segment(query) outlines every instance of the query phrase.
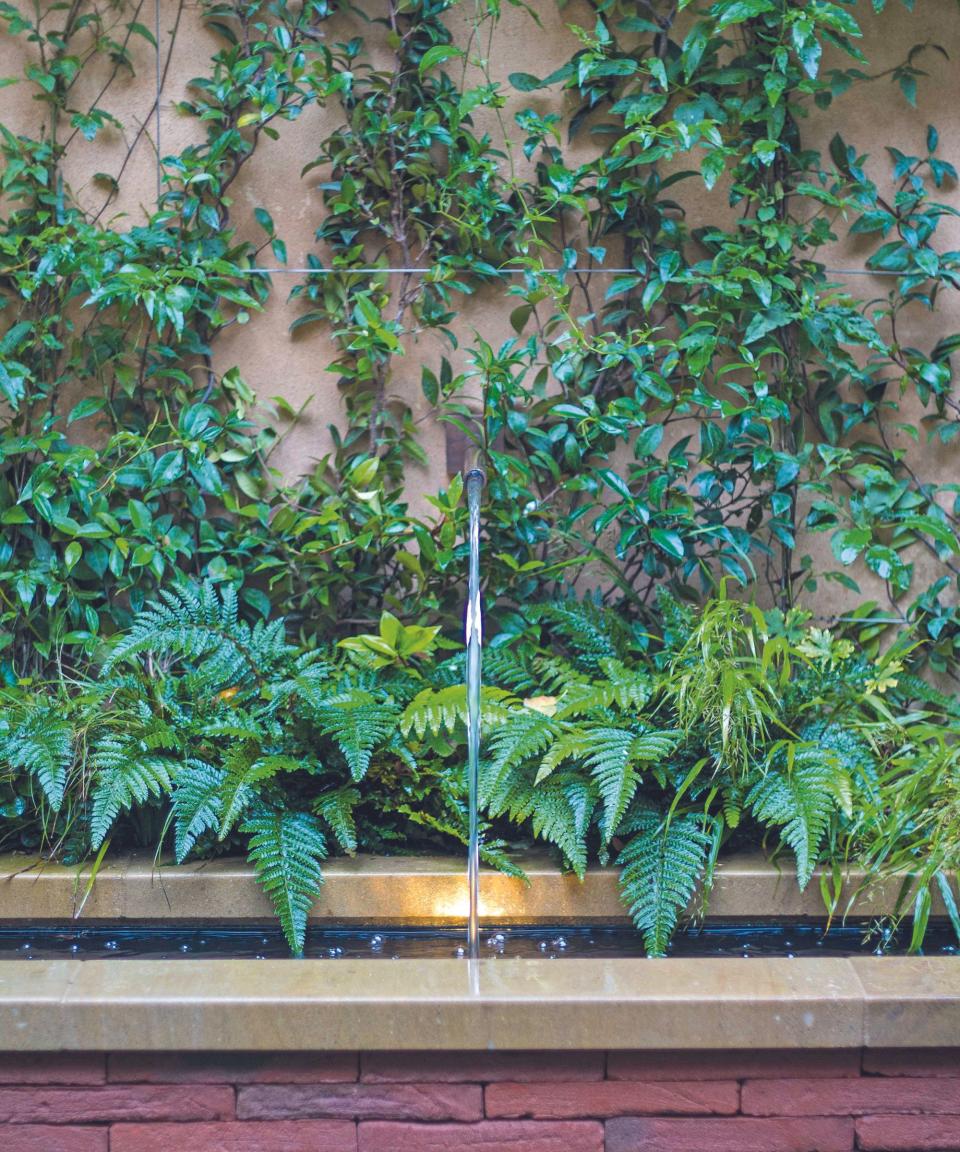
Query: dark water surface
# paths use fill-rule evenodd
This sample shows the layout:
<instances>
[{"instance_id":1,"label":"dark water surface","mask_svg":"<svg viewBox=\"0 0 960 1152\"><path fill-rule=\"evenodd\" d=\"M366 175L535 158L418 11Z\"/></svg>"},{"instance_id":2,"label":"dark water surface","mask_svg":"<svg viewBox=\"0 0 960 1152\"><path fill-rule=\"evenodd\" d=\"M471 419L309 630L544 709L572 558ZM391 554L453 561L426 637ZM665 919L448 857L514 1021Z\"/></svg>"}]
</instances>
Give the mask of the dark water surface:
<instances>
[{"instance_id":1,"label":"dark water surface","mask_svg":"<svg viewBox=\"0 0 960 1152\"><path fill-rule=\"evenodd\" d=\"M137 958L144 959L211 958L265 959L289 957L289 949L275 924L214 924L203 927L150 923L104 923L32 925L0 923L0 960ZM908 931L898 936L875 922L831 926L808 922L802 924L719 922L678 932L668 954L679 957L794 957L904 954L909 940ZM482 955L486 958L639 958L645 955L640 936L628 927L535 927L492 928L482 931ZM375 960L449 958L463 955L465 932L459 929L333 929L312 926L308 932L305 956L314 959L366 958ZM925 955L958 955L957 939L949 925L932 924L923 949Z\"/></svg>"}]
</instances>

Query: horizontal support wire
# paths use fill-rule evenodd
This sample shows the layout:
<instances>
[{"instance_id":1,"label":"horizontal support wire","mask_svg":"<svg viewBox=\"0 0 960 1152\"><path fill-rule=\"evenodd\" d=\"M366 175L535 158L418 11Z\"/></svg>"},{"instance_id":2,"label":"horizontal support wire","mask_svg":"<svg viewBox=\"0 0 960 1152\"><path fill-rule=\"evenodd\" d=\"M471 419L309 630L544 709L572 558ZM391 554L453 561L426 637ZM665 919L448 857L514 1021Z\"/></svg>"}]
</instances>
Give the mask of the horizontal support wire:
<instances>
[{"instance_id":1,"label":"horizontal support wire","mask_svg":"<svg viewBox=\"0 0 960 1152\"><path fill-rule=\"evenodd\" d=\"M263 275L286 274L303 274L319 276L348 275L427 275L434 271L432 267L405 268L401 267L321 268L297 267L258 267L238 270L236 274ZM590 276L603 275L640 275L639 269L631 268L606 268L580 269L543 268L534 270L526 269L505 269L482 273L486 278L519 276L555 275L559 276L576 275ZM823 268L824 274L832 275L904 277L909 274L884 270ZM469 274L470 269L455 269L455 271Z\"/></svg>"}]
</instances>

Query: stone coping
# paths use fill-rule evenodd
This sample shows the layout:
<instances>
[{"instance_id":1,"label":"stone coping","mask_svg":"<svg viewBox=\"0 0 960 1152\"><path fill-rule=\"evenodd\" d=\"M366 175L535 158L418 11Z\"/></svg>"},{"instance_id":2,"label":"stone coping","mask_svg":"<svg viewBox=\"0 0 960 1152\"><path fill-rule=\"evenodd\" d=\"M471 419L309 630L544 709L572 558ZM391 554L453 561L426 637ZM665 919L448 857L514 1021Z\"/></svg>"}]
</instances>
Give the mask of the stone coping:
<instances>
[{"instance_id":1,"label":"stone coping","mask_svg":"<svg viewBox=\"0 0 960 1152\"><path fill-rule=\"evenodd\" d=\"M921 1048L955 1044L960 1031L960 958L822 958L483 960L475 964L456 960L224 960L0 961L0 1051L142 1051L489 1050ZM269 919L271 910L244 861L226 860L157 869L151 860L128 857L103 867L83 908L83 919ZM331 861L312 919L345 923L447 923L464 918L464 863L457 858L361 858ZM541 855L523 860L530 885L489 872L483 876L484 915L499 923L622 921L614 869L593 869L582 883L561 873ZM712 917L823 918L824 908L816 880L801 894L789 872L781 873L760 857L737 857L722 864L711 904ZM90 873L60 866L31 867L25 856L0 859L0 919L63 920L74 914ZM898 885L874 890L854 907L859 916L890 911ZM846 888L853 891L860 877L852 874Z\"/></svg>"},{"instance_id":2,"label":"stone coping","mask_svg":"<svg viewBox=\"0 0 960 1152\"><path fill-rule=\"evenodd\" d=\"M395 962L352 960L152 960L0 962L0 1051L161 1051L552 1050L779 1050L875 1048L933 1048L954 1045L960 1032L960 960L951 957L871 958L846 959L494 960L399 960Z\"/></svg>"},{"instance_id":3,"label":"stone coping","mask_svg":"<svg viewBox=\"0 0 960 1152\"><path fill-rule=\"evenodd\" d=\"M36 862L25 856L0 856L0 920L68 920L83 903L82 918L101 920L272 920L271 906L254 880L252 868L241 858L158 866L151 857L128 856L104 864L84 902L90 869ZM392 926L400 923L428 925L462 923L466 916L465 862L461 857L361 857L332 859L324 867L325 883L311 914L311 921ZM560 872L549 857L536 853L517 860L527 874L528 883L485 869L481 881L482 916L496 924L577 923L625 923L625 912L618 893L617 869L591 868L583 881ZM780 870L761 855L738 855L720 862L709 908L711 918L823 919L826 914L818 876L800 893L787 859ZM869 918L892 912L901 883L896 880L873 887L859 897L851 912ZM852 869L846 875L839 910L842 914L864 876ZM937 898L934 915L946 912Z\"/></svg>"}]
</instances>

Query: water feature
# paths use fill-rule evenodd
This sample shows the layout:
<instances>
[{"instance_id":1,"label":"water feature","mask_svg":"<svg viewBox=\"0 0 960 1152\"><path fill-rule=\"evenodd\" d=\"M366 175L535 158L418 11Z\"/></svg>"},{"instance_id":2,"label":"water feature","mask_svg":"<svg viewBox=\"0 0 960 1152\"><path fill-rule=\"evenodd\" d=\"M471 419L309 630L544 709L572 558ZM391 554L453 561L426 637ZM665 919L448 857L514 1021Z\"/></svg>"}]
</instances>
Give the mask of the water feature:
<instances>
[{"instance_id":1,"label":"water feature","mask_svg":"<svg viewBox=\"0 0 960 1152\"><path fill-rule=\"evenodd\" d=\"M289 947L276 923L229 923L175 924L148 921L137 923L0 924L0 961L158 959L288 959ZM667 954L671 958L736 958L782 957L796 959L878 954L902 955L909 944L910 924L897 933L874 920L827 927L826 922L778 923L709 922L677 932ZM631 926L563 925L489 926L478 937L485 961L509 962L536 959L568 962L585 959L631 959L645 956L641 937ZM464 956L462 927L439 928L329 927L311 924L307 933L305 957L320 960L367 959L378 962L396 959L452 959ZM957 942L948 921L932 923L922 952L928 956L957 956Z\"/></svg>"},{"instance_id":2,"label":"water feature","mask_svg":"<svg viewBox=\"0 0 960 1152\"><path fill-rule=\"evenodd\" d=\"M480 857L479 832L479 768L482 638L482 616L479 561L480 541L480 504L486 476L481 468L472 468L466 473L465 482L468 512L468 546L469 550L468 591L465 619L467 717L467 756L469 803L468 879L468 901L467 952L470 961L478 961L480 954L479 923L479 879Z\"/></svg>"}]
</instances>

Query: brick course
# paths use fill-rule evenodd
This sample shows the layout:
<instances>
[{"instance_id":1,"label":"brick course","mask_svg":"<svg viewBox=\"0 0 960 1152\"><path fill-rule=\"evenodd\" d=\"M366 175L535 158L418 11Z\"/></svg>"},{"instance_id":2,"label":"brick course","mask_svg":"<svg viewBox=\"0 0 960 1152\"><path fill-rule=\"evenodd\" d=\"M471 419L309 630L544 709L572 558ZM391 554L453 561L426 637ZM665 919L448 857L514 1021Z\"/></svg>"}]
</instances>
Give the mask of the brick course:
<instances>
[{"instance_id":1,"label":"brick course","mask_svg":"<svg viewBox=\"0 0 960 1152\"><path fill-rule=\"evenodd\" d=\"M283 1119L318 1118L444 1121L479 1121L484 1114L481 1085L413 1084L380 1085L362 1084L333 1084L320 1086L267 1084L240 1088L236 1115L241 1119Z\"/></svg>"},{"instance_id":2,"label":"brick course","mask_svg":"<svg viewBox=\"0 0 960 1152\"><path fill-rule=\"evenodd\" d=\"M926 1051L671 1052L447 1053L234 1053L0 1054L0 1151L5 1152L461 1152L841 1152L960 1152L960 1047Z\"/></svg>"},{"instance_id":3,"label":"brick course","mask_svg":"<svg viewBox=\"0 0 960 1152\"><path fill-rule=\"evenodd\" d=\"M918 1078L903 1078L894 1079L864 1078L853 1080L805 1080L799 1079L756 1081L747 1081L743 1087L741 1109L744 1114L766 1116L848 1115L858 1116L874 1113L960 1114L960 1079Z\"/></svg>"},{"instance_id":4,"label":"brick course","mask_svg":"<svg viewBox=\"0 0 960 1152\"><path fill-rule=\"evenodd\" d=\"M357 1152L356 1125L340 1121L296 1121L291 1122L275 1122L184 1124L119 1124L110 1129L110 1152Z\"/></svg>"},{"instance_id":5,"label":"brick course","mask_svg":"<svg viewBox=\"0 0 960 1152\"><path fill-rule=\"evenodd\" d=\"M363 1122L358 1127L358 1152L456 1152L460 1149L494 1149L498 1152L603 1152L603 1125L593 1122L486 1121L473 1125L432 1125L379 1122Z\"/></svg>"},{"instance_id":6,"label":"brick course","mask_svg":"<svg viewBox=\"0 0 960 1152\"><path fill-rule=\"evenodd\" d=\"M606 1152L851 1152L854 1146L854 1122L850 1119L827 1118L781 1119L760 1119L736 1117L727 1119L616 1119L606 1125Z\"/></svg>"},{"instance_id":7,"label":"brick course","mask_svg":"<svg viewBox=\"0 0 960 1152\"><path fill-rule=\"evenodd\" d=\"M605 1055L601 1052L584 1051L565 1053L535 1052L504 1052L488 1053L454 1052L364 1053L361 1058L361 1080L372 1082L445 1081L450 1082L493 1082L497 1081L536 1082L587 1080L603 1080L605 1072Z\"/></svg>"},{"instance_id":8,"label":"brick course","mask_svg":"<svg viewBox=\"0 0 960 1152\"><path fill-rule=\"evenodd\" d=\"M960 1116L926 1116L874 1115L857 1120L857 1147L865 1152L957 1152L960 1148Z\"/></svg>"},{"instance_id":9,"label":"brick course","mask_svg":"<svg viewBox=\"0 0 960 1152\"><path fill-rule=\"evenodd\" d=\"M4 1152L108 1152L109 1140L109 1130L105 1128L34 1125L4 1127L2 1136Z\"/></svg>"},{"instance_id":10,"label":"brick course","mask_svg":"<svg viewBox=\"0 0 960 1152\"><path fill-rule=\"evenodd\" d=\"M0 1088L0 1122L66 1124L133 1120L201 1120L230 1118L234 1115L235 1091L229 1086L158 1086L118 1086L79 1088L47 1087Z\"/></svg>"},{"instance_id":11,"label":"brick course","mask_svg":"<svg viewBox=\"0 0 960 1152\"><path fill-rule=\"evenodd\" d=\"M736 1081L678 1082L607 1082L536 1085L503 1083L488 1085L485 1095L486 1115L490 1117L528 1117L546 1119L565 1119L581 1117L608 1117L630 1115L671 1115L734 1114L738 1111L739 1087Z\"/></svg>"}]
</instances>

